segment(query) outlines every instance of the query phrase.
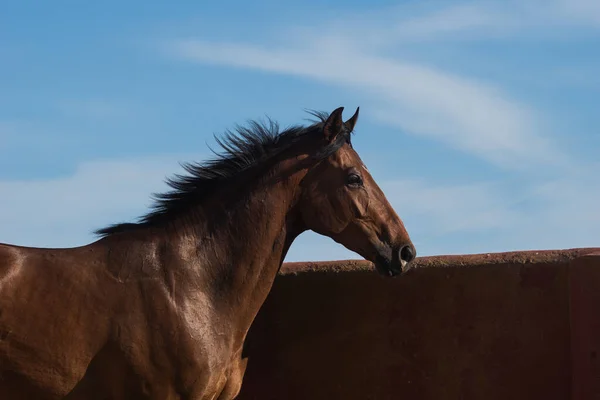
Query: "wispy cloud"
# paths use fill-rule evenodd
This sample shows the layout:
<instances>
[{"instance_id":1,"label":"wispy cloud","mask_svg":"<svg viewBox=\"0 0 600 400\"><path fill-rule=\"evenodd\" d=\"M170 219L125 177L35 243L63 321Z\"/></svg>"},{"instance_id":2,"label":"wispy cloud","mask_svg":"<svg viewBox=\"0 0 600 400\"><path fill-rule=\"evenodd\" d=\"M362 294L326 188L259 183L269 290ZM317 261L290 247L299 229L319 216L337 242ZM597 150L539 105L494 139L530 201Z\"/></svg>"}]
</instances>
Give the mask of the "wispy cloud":
<instances>
[{"instance_id":1,"label":"wispy cloud","mask_svg":"<svg viewBox=\"0 0 600 400\"><path fill-rule=\"evenodd\" d=\"M554 18L557 20L567 20L573 23L584 24L591 27L600 28L600 3L595 0L556 0L553 2L554 6L552 9ZM544 6L544 2L541 2L537 5Z\"/></svg>"},{"instance_id":2,"label":"wispy cloud","mask_svg":"<svg viewBox=\"0 0 600 400\"><path fill-rule=\"evenodd\" d=\"M312 42L297 48L268 48L243 44L215 43L192 39L175 41L168 50L176 56L189 61L263 70L283 74L298 75L328 83L361 90L370 104L366 109L375 109L374 115L384 121L396 125L407 133L425 136L507 168L518 166L522 168L541 163L555 164L564 161L564 157L540 131L537 125L535 112L507 95L492 85L445 72L435 68L381 56L357 52L334 36L316 43ZM350 60L341 64L339 60Z\"/></svg>"},{"instance_id":3,"label":"wispy cloud","mask_svg":"<svg viewBox=\"0 0 600 400\"><path fill-rule=\"evenodd\" d=\"M177 162L196 159L185 155L119 160L104 160L82 163L69 175L46 180L0 180L0 241L35 246L56 246L61 247L78 245L94 239L92 235L93 230L112 223L132 220L146 212L151 200L150 194L167 189L164 178L180 171Z\"/></svg>"},{"instance_id":4,"label":"wispy cloud","mask_svg":"<svg viewBox=\"0 0 600 400\"><path fill-rule=\"evenodd\" d=\"M478 41L494 39L525 38L525 35L554 38L558 35L566 36L585 31L597 32L600 28L600 6L596 0L496 0L452 2L429 0L430 1L413 2L356 14L345 15L316 29L300 27L294 30L298 38L326 36L334 34L345 38L349 43L353 43L366 49L375 47L386 47L418 42L459 40Z\"/></svg>"},{"instance_id":5,"label":"wispy cloud","mask_svg":"<svg viewBox=\"0 0 600 400\"><path fill-rule=\"evenodd\" d=\"M420 250L426 254L459 254L489 251L505 251L535 249L555 249L576 247L597 246L600 242L600 217L596 210L600 200L600 189L597 184L597 177L600 173L600 164L593 164L573 170L565 176L535 183L523 188L507 182L488 182L457 185L447 184L433 184L425 180L383 182L381 186L400 216L408 221L407 226Z\"/></svg>"},{"instance_id":6,"label":"wispy cloud","mask_svg":"<svg viewBox=\"0 0 600 400\"><path fill-rule=\"evenodd\" d=\"M514 193L510 196L506 195L505 188L503 184L486 182L463 184L432 184L424 180L396 180L382 183L382 188L390 199L394 208L414 218L418 218L422 226L434 227L437 235L448 235L457 232L474 232L483 230L507 228L513 226L518 222L515 213L511 210L511 206L518 203L522 194Z\"/></svg>"}]
</instances>

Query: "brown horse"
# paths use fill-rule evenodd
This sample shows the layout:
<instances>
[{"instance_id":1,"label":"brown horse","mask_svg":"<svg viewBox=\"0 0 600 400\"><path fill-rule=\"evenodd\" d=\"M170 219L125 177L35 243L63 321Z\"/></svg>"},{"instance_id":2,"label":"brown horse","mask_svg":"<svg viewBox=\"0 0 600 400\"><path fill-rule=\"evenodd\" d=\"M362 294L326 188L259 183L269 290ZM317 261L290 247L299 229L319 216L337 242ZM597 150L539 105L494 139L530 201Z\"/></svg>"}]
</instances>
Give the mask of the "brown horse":
<instances>
[{"instance_id":1,"label":"brown horse","mask_svg":"<svg viewBox=\"0 0 600 400\"><path fill-rule=\"evenodd\" d=\"M188 174L168 181L173 190L158 196L154 210L135 223L117 224L99 231L100 240L82 247L66 249L47 249L0 245L0 399L235 399L240 389L247 361L241 353L248 329L268 294L291 243L302 231L311 230L331 238L374 263L379 273L394 277L406 271L417 254L405 228L353 148L350 140L359 112L344 123L341 107L329 114L314 113L319 119L307 127L295 126L280 133L276 123L238 128L238 136L227 131L226 140L217 140L225 151L209 163L184 165Z\"/></svg>"}]
</instances>

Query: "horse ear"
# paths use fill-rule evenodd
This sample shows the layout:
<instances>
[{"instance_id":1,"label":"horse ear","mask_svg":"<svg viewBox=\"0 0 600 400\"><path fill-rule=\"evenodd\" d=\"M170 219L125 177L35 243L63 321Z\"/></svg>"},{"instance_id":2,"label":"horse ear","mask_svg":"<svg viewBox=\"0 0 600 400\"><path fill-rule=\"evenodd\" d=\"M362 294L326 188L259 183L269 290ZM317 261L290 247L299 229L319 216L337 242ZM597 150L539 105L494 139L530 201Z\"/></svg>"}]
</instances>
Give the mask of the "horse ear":
<instances>
[{"instance_id":1,"label":"horse ear","mask_svg":"<svg viewBox=\"0 0 600 400\"><path fill-rule=\"evenodd\" d=\"M359 107L357 107L355 114L347 121L344 123L348 132L352 132L353 131L357 121L359 114Z\"/></svg>"},{"instance_id":2,"label":"horse ear","mask_svg":"<svg viewBox=\"0 0 600 400\"><path fill-rule=\"evenodd\" d=\"M325 122L323 129L324 138L329 142L334 141L337 136L342 133L344 127L344 123L342 119L342 113L345 107L339 107L333 111Z\"/></svg>"}]
</instances>

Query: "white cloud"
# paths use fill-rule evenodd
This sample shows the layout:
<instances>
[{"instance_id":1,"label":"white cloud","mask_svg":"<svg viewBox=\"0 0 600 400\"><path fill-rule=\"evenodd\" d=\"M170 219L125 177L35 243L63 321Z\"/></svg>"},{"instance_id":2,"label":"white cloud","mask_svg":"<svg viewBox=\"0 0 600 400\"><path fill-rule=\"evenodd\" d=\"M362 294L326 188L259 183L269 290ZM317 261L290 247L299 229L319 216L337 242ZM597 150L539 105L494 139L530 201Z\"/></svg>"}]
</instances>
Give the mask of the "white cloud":
<instances>
[{"instance_id":1,"label":"white cloud","mask_svg":"<svg viewBox=\"0 0 600 400\"><path fill-rule=\"evenodd\" d=\"M308 28L297 28L293 30L299 40L309 36L316 40L320 37L335 35L345 38L346 42L361 46L364 49L433 41L465 40L474 41L515 38L523 39L532 35L538 37L553 37L572 34L574 30L590 29L594 32L600 25L600 4L595 0L486 0L477 2L469 1L458 2L426 1L406 4L341 16L337 21L329 21L321 26Z\"/></svg>"},{"instance_id":2,"label":"white cloud","mask_svg":"<svg viewBox=\"0 0 600 400\"><path fill-rule=\"evenodd\" d=\"M249 68L307 77L328 83L359 89L365 93L366 112L375 109L374 115L403 129L408 133L427 136L501 166L522 168L540 163L557 164L565 161L561 153L554 148L551 142L539 132L535 113L526 106L510 98L499 89L484 83L447 73L434 68L358 52L339 41L334 37L315 43L307 43L303 48L268 49L256 46L222 43L211 43L199 40L183 40L173 43L169 51L179 57L194 62ZM347 58L348 54L352 54L351 62L339 63Z\"/></svg>"},{"instance_id":3,"label":"white cloud","mask_svg":"<svg viewBox=\"0 0 600 400\"><path fill-rule=\"evenodd\" d=\"M164 178L176 172L181 172L177 161L194 160L183 156L173 157L164 156L127 160L112 160L88 162L79 165L72 175L59 177L50 180L0 181L0 241L35 246L56 246L60 247L78 245L94 239L93 230L115 222L130 221L146 212L151 200L150 194L168 189L164 182Z\"/></svg>"},{"instance_id":4,"label":"white cloud","mask_svg":"<svg viewBox=\"0 0 600 400\"><path fill-rule=\"evenodd\" d=\"M523 3L503 2L478 2L452 3L432 1L405 4L353 15L347 15L316 28L298 28L291 30L297 39L309 37L316 42L321 37L338 36L344 38L347 42L366 50L376 47L385 48L394 45L443 39L445 40L458 38L480 40L482 36L471 34L476 31L486 37L502 37L509 35L523 24Z\"/></svg>"},{"instance_id":5,"label":"white cloud","mask_svg":"<svg viewBox=\"0 0 600 400\"><path fill-rule=\"evenodd\" d=\"M381 186L395 209L414 218L418 219L421 224L434 228L435 235L448 235L457 232L470 232L494 229L507 228L515 225L518 221L514 212L510 210L512 204L516 199L506 196L502 185L489 183L452 184L444 184L434 185L422 180L400 180L396 181L384 182Z\"/></svg>"},{"instance_id":6,"label":"white cloud","mask_svg":"<svg viewBox=\"0 0 600 400\"><path fill-rule=\"evenodd\" d=\"M502 182L490 183L474 183L463 185L433 185L424 181L395 181L382 183L382 188L401 217L411 220L407 227L416 242L426 254L463 254L488 251L492 252L535 249L553 249L600 246L600 216L597 211L600 200L600 189L597 184L597 178L600 174L600 164L569 169L560 177L527 185Z\"/></svg>"},{"instance_id":7,"label":"white cloud","mask_svg":"<svg viewBox=\"0 0 600 400\"><path fill-rule=\"evenodd\" d=\"M553 14L556 20L561 21L567 20L576 23L596 28L600 27L600 3L596 0L555 0L555 5L553 9L554 13Z\"/></svg>"}]
</instances>

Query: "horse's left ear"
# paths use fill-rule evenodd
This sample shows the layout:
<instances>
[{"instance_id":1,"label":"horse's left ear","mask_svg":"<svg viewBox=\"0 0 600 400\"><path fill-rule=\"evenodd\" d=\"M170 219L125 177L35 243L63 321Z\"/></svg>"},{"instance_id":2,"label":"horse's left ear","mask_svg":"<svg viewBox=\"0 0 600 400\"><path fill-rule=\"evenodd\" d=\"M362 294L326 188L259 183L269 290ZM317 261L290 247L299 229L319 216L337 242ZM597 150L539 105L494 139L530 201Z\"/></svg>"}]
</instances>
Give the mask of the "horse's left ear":
<instances>
[{"instance_id":1,"label":"horse's left ear","mask_svg":"<svg viewBox=\"0 0 600 400\"><path fill-rule=\"evenodd\" d=\"M345 107L340 107L333 111L325 122L323 128L323 132L325 139L329 142L333 142L339 134L342 134L345 128L344 123L342 119L342 113Z\"/></svg>"},{"instance_id":2,"label":"horse's left ear","mask_svg":"<svg viewBox=\"0 0 600 400\"><path fill-rule=\"evenodd\" d=\"M344 123L346 128L348 132L352 132L353 131L357 121L359 114L359 107L357 107L355 114L347 121Z\"/></svg>"}]
</instances>

